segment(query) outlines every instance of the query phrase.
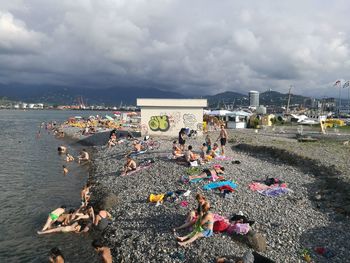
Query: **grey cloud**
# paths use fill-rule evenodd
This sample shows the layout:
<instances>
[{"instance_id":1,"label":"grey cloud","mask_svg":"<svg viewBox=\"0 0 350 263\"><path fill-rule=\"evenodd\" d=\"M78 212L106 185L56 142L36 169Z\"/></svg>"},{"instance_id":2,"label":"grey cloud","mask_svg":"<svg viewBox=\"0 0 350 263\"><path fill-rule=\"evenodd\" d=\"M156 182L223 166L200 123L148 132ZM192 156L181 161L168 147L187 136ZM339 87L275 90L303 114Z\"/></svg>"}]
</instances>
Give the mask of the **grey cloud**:
<instances>
[{"instance_id":1,"label":"grey cloud","mask_svg":"<svg viewBox=\"0 0 350 263\"><path fill-rule=\"evenodd\" d=\"M110 0L92 1L49 1L41 0L17 1L0 1L0 82L25 82L103 87L118 85L143 86L154 86L186 93L214 93L229 90L246 92L252 88L263 91L270 88L285 92L291 84L295 86L295 92L311 95L317 90L322 94L333 94L329 86L336 78L350 78L349 39L350 29L347 24L347 17L350 10L350 4L346 1L294 1L289 3L272 1L216 1L202 0L186 1L164 0L136 1L114 1Z\"/></svg>"}]
</instances>

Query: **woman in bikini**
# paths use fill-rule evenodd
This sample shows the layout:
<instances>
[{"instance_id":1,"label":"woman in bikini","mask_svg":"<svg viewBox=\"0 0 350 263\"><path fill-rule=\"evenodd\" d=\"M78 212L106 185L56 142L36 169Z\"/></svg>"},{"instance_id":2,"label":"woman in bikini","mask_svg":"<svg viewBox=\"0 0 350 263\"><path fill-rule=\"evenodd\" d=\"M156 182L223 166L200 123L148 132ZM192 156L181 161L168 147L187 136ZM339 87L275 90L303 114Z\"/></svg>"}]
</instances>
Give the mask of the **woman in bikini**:
<instances>
[{"instance_id":1,"label":"woman in bikini","mask_svg":"<svg viewBox=\"0 0 350 263\"><path fill-rule=\"evenodd\" d=\"M195 229L189 234L185 236L181 237L177 237L178 243L181 246L185 246L193 242L199 238L204 237L208 238L212 236L213 234L214 217L212 213L210 211L209 213L210 206L208 202L205 202L202 206L202 210L199 217L196 222Z\"/></svg>"}]
</instances>

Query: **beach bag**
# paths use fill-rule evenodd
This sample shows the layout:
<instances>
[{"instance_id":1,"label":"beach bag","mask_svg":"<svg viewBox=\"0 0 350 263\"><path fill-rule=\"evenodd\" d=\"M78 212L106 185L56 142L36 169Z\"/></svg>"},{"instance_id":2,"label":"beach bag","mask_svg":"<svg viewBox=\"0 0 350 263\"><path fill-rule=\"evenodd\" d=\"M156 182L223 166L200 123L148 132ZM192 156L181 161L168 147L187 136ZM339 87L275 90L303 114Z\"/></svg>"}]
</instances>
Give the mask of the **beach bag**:
<instances>
[{"instance_id":1,"label":"beach bag","mask_svg":"<svg viewBox=\"0 0 350 263\"><path fill-rule=\"evenodd\" d=\"M213 230L215 232L223 232L227 230L229 226L229 223L225 220L220 220L215 222L214 221Z\"/></svg>"}]
</instances>

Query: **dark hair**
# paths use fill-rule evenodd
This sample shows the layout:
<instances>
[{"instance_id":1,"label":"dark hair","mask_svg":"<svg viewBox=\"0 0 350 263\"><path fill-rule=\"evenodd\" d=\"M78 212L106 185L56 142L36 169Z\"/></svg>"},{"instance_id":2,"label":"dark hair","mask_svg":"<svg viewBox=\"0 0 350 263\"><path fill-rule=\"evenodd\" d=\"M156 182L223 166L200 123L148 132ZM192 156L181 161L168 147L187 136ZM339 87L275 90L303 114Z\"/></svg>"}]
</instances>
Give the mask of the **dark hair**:
<instances>
[{"instance_id":1,"label":"dark hair","mask_svg":"<svg viewBox=\"0 0 350 263\"><path fill-rule=\"evenodd\" d=\"M173 140L173 144L176 144L177 143L176 139L174 142Z\"/></svg>"},{"instance_id":2,"label":"dark hair","mask_svg":"<svg viewBox=\"0 0 350 263\"><path fill-rule=\"evenodd\" d=\"M219 168L223 171L225 171L225 168L223 167Z\"/></svg>"},{"instance_id":3,"label":"dark hair","mask_svg":"<svg viewBox=\"0 0 350 263\"><path fill-rule=\"evenodd\" d=\"M193 147L190 145L188 147L189 150L192 150Z\"/></svg>"},{"instance_id":4,"label":"dark hair","mask_svg":"<svg viewBox=\"0 0 350 263\"><path fill-rule=\"evenodd\" d=\"M64 260L64 257L62 253L59 248L55 247L51 249L49 253L49 256L53 258L54 259L55 259L59 256L61 256Z\"/></svg>"},{"instance_id":5,"label":"dark hair","mask_svg":"<svg viewBox=\"0 0 350 263\"><path fill-rule=\"evenodd\" d=\"M66 165L62 165L63 168L66 168Z\"/></svg>"},{"instance_id":6,"label":"dark hair","mask_svg":"<svg viewBox=\"0 0 350 263\"><path fill-rule=\"evenodd\" d=\"M60 209L61 208L66 209L66 205L61 205Z\"/></svg>"},{"instance_id":7,"label":"dark hair","mask_svg":"<svg viewBox=\"0 0 350 263\"><path fill-rule=\"evenodd\" d=\"M95 249L103 247L103 245L101 241L97 239L95 239L94 241L93 239L92 245Z\"/></svg>"},{"instance_id":8,"label":"dark hair","mask_svg":"<svg viewBox=\"0 0 350 263\"><path fill-rule=\"evenodd\" d=\"M201 144L204 146L206 146L206 143Z\"/></svg>"},{"instance_id":9,"label":"dark hair","mask_svg":"<svg viewBox=\"0 0 350 263\"><path fill-rule=\"evenodd\" d=\"M78 225L80 225L80 229L79 232L81 232L87 227L87 223L83 220L82 219L78 221Z\"/></svg>"},{"instance_id":10,"label":"dark hair","mask_svg":"<svg viewBox=\"0 0 350 263\"><path fill-rule=\"evenodd\" d=\"M68 213L71 214L73 214L75 211L76 210L72 208L70 209L69 209Z\"/></svg>"},{"instance_id":11,"label":"dark hair","mask_svg":"<svg viewBox=\"0 0 350 263\"><path fill-rule=\"evenodd\" d=\"M85 147L83 150L82 148L82 151L86 151Z\"/></svg>"}]
</instances>

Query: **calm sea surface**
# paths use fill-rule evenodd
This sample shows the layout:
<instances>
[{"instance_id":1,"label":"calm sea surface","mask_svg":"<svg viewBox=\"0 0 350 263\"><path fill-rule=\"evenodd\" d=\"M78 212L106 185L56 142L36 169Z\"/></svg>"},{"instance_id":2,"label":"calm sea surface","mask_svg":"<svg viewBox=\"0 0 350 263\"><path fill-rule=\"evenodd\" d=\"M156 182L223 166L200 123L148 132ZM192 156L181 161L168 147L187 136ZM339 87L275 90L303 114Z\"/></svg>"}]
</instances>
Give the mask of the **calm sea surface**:
<instances>
[{"instance_id":1,"label":"calm sea surface","mask_svg":"<svg viewBox=\"0 0 350 263\"><path fill-rule=\"evenodd\" d=\"M76 163L69 163L68 167L70 172L67 176L63 176L62 165L66 164L62 156L57 155L57 146L68 143L61 140L56 139L46 131L42 129L40 138L36 138L36 134L39 129L40 123L54 120L61 121L76 115L87 116L97 113L91 112L63 111L22 111L0 110L0 238L0 262L48 262L48 253L51 248L56 246L61 249L68 262L96 262L96 256L91 246L92 237L88 234L82 234L62 233L39 236L36 233L44 224L50 211L64 204L68 207L80 207L80 190L86 181L88 174L87 168L82 168ZM70 151L75 157L80 149L68 145Z\"/></svg>"}]
</instances>

